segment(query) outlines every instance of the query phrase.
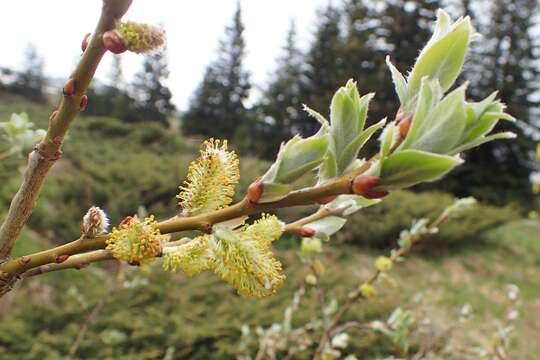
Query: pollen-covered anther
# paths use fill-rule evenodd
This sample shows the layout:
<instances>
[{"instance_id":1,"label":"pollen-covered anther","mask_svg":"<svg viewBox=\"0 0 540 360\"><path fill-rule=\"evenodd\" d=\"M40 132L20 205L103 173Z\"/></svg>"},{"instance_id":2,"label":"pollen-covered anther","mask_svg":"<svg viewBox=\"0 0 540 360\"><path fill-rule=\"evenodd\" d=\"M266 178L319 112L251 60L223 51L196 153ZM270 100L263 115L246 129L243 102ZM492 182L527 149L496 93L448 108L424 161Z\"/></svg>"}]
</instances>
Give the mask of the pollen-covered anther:
<instances>
[{"instance_id":1,"label":"pollen-covered anther","mask_svg":"<svg viewBox=\"0 0 540 360\"><path fill-rule=\"evenodd\" d=\"M368 199L374 199L381 198L389 194L388 192L383 190L375 190L373 189L381 183L381 179L377 177L369 175L360 175L355 177L351 183L351 192L355 194L360 195Z\"/></svg>"},{"instance_id":2,"label":"pollen-covered anther","mask_svg":"<svg viewBox=\"0 0 540 360\"><path fill-rule=\"evenodd\" d=\"M187 243L173 247L165 247L163 250L163 268L168 271L175 272L181 270L190 276L210 268L210 254L208 246L208 241L211 235L204 235L195 238Z\"/></svg>"},{"instance_id":3,"label":"pollen-covered anther","mask_svg":"<svg viewBox=\"0 0 540 360\"><path fill-rule=\"evenodd\" d=\"M280 273L282 269L281 263L280 263L267 248L269 242L263 242L259 240L251 238L245 231L235 232L226 228L217 228L209 241L209 247L212 254L211 267L214 272L227 282L237 289L238 293L243 296L260 298L272 295L283 282L286 277Z\"/></svg>"},{"instance_id":4,"label":"pollen-covered anther","mask_svg":"<svg viewBox=\"0 0 540 360\"><path fill-rule=\"evenodd\" d=\"M227 141L209 139L203 143L199 158L190 164L186 181L180 188L180 192L177 196L184 215L196 215L220 209L227 206L231 203L234 193L234 189L240 178L239 171L239 163L238 158L234 151L229 151Z\"/></svg>"},{"instance_id":5,"label":"pollen-covered anther","mask_svg":"<svg viewBox=\"0 0 540 360\"><path fill-rule=\"evenodd\" d=\"M92 238L107 232L109 224L109 220L106 213L98 207L92 206L83 217L83 221L81 227L82 234L86 237Z\"/></svg>"},{"instance_id":6,"label":"pollen-covered anther","mask_svg":"<svg viewBox=\"0 0 540 360\"><path fill-rule=\"evenodd\" d=\"M106 249L111 251L113 255L116 259L127 261L130 265L136 265L143 264L152 260L161 254L162 244L169 240L169 236L160 234L157 223L152 216L146 218L142 222L136 215L127 221L124 220L117 228L113 228L110 236L107 240L107 245Z\"/></svg>"},{"instance_id":7,"label":"pollen-covered anther","mask_svg":"<svg viewBox=\"0 0 540 360\"><path fill-rule=\"evenodd\" d=\"M140 53L146 53L157 49L164 45L166 38L165 32L163 29L147 24L129 21L127 22L119 23L116 30L121 40L124 47L131 52Z\"/></svg>"}]
</instances>

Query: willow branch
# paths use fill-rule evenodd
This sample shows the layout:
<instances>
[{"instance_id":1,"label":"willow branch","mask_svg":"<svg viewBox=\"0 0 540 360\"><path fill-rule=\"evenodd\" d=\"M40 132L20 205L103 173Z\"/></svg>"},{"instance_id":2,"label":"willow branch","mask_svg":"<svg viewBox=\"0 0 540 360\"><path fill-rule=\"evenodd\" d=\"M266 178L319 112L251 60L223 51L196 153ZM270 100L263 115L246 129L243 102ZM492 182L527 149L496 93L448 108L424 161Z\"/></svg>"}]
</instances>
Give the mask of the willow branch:
<instances>
[{"instance_id":1,"label":"willow branch","mask_svg":"<svg viewBox=\"0 0 540 360\"><path fill-rule=\"evenodd\" d=\"M104 0L101 16L91 41L71 76L69 81L73 88L73 92L63 97L57 110L53 112L49 119L47 134L44 138L29 155L28 164L23 176L22 183L12 201L4 222L0 228L0 260L8 257L23 227L34 209L44 181L51 167L61 155L61 148L63 140L70 125L81 109L81 102L85 93L106 50L103 45L101 38L103 33L113 28L116 21L128 10L132 0Z\"/></svg>"},{"instance_id":2,"label":"willow branch","mask_svg":"<svg viewBox=\"0 0 540 360\"><path fill-rule=\"evenodd\" d=\"M368 170L371 164L376 158L374 158L353 171L319 186L304 189L292 192L284 198L278 201L259 204L252 203L246 198L230 207L200 215L189 217L175 217L159 223L157 228L164 234L190 230L198 230L210 233L212 225L243 216L270 211L281 208L313 204L316 200L330 196L351 193L350 182L357 176ZM106 248L108 235L103 235L95 238L82 238L60 246L37 253L10 260L0 265L0 275L10 275L21 274L29 269L55 262L58 256L73 255Z\"/></svg>"},{"instance_id":3,"label":"willow branch","mask_svg":"<svg viewBox=\"0 0 540 360\"><path fill-rule=\"evenodd\" d=\"M43 274L60 270L73 269L81 269L93 263L109 260L115 260L110 251L102 249L100 250L96 250L74 255L69 257L61 263L50 263L29 269L29 270L23 273L21 277L25 278ZM185 244L191 240L187 238L183 238L176 241L165 243L161 246L166 247L172 247Z\"/></svg>"}]
</instances>

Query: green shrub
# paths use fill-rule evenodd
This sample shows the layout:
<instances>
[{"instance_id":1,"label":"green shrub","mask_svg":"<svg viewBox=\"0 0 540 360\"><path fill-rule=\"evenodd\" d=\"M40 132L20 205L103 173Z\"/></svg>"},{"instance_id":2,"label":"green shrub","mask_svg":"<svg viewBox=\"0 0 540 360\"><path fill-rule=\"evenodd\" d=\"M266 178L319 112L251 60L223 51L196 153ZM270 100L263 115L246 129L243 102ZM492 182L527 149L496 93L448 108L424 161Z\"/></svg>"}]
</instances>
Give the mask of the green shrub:
<instances>
[{"instance_id":1,"label":"green shrub","mask_svg":"<svg viewBox=\"0 0 540 360\"><path fill-rule=\"evenodd\" d=\"M387 247L395 244L401 230L409 227L415 219L426 218L434 219L444 208L451 204L454 198L448 194L437 192L414 193L409 191L394 191L381 203L358 212L347 224L342 233L337 236L342 240L369 247ZM519 217L519 211L510 207L498 207L481 204L464 214L460 218L449 220L437 235L433 236L426 242L427 246L453 246L478 241L483 238L483 232Z\"/></svg>"}]
</instances>

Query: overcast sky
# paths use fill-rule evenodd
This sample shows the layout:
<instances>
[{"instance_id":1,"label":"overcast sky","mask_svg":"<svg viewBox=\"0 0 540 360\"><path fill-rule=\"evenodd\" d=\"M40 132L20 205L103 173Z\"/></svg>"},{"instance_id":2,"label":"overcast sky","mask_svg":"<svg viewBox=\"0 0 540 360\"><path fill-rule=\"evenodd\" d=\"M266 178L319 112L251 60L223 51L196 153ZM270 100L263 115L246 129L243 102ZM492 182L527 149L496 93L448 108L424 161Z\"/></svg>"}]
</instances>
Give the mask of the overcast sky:
<instances>
[{"instance_id":1,"label":"overcast sky","mask_svg":"<svg viewBox=\"0 0 540 360\"><path fill-rule=\"evenodd\" d=\"M18 0L2 2L0 14L0 31L3 51L0 56L0 65L20 69L23 51L29 43L34 44L45 60L45 71L48 76L67 77L80 54L80 43L85 33L92 32L100 12L101 0ZM189 98L200 81L205 67L215 57L218 40L223 34L225 25L230 24L236 7L236 0L135 0L124 19L147 22L153 24L162 23L167 31L170 71L169 85L174 92L174 101L181 109L185 109ZM316 8L328 4L328 0L241 0L243 16L246 27L245 35L248 54L245 64L252 74L254 84L263 84L271 73L275 59L284 42L292 18L296 21L300 46L305 48L312 34ZM141 56L125 53L123 57L125 77L128 82L139 68ZM106 82L111 54L108 54L97 73L97 78Z\"/></svg>"}]
</instances>

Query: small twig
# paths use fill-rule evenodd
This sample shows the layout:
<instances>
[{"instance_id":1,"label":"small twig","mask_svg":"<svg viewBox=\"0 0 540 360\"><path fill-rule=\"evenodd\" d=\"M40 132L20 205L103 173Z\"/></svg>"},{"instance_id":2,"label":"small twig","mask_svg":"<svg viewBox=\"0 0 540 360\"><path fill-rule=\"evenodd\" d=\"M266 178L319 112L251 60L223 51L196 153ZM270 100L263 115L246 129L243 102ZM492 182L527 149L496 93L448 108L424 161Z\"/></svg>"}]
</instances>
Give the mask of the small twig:
<instances>
[{"instance_id":1,"label":"small twig","mask_svg":"<svg viewBox=\"0 0 540 360\"><path fill-rule=\"evenodd\" d=\"M70 359L75 359L75 355L89 328L95 321L105 304L108 299L113 293L119 289L125 272L125 267L122 263L119 268L113 285L109 289L106 294L100 297L100 298L96 305L89 314L84 321L78 332L77 336L71 347L68 355Z\"/></svg>"},{"instance_id":2,"label":"small twig","mask_svg":"<svg viewBox=\"0 0 540 360\"><path fill-rule=\"evenodd\" d=\"M324 331L316 351L314 358L314 360L321 359L322 354L325 347L329 340L327 334L334 332L334 329L338 326L339 322L349 310L356 301L363 297L362 293L359 289L355 289L350 291L344 304L336 313L329 323L327 327ZM409 239L412 246L424 238L437 232L440 225L446 221L448 217L446 210L435 219L425 231L416 235L409 234ZM412 247L394 249L391 253L391 259L394 261L408 253ZM365 283L371 285L373 285L378 279L381 273L379 270L375 270Z\"/></svg>"}]
</instances>

